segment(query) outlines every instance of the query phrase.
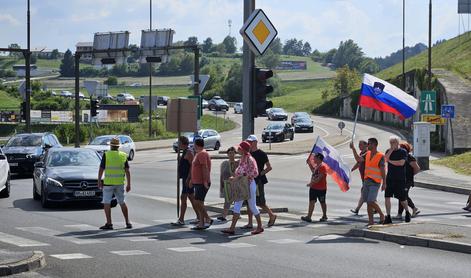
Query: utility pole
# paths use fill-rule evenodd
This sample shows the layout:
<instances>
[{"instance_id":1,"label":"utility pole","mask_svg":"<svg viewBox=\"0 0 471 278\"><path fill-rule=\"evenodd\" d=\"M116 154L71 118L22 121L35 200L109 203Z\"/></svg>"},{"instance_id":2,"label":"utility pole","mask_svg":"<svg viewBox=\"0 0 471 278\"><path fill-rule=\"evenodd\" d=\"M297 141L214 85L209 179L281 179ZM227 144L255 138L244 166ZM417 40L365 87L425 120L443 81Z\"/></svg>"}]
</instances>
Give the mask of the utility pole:
<instances>
[{"instance_id":1,"label":"utility pole","mask_svg":"<svg viewBox=\"0 0 471 278\"><path fill-rule=\"evenodd\" d=\"M195 96L199 96L198 101L199 101L199 105L197 106L201 105L201 95L199 92L200 81L199 77L200 73L199 56L199 49L198 45L194 45L194 82L193 87ZM197 121L197 129L198 131L201 127L201 121L199 118ZM203 110L200 106L198 113Z\"/></svg>"},{"instance_id":2,"label":"utility pole","mask_svg":"<svg viewBox=\"0 0 471 278\"><path fill-rule=\"evenodd\" d=\"M429 0L429 29L428 56L428 89L431 90L432 88L432 0Z\"/></svg>"},{"instance_id":3,"label":"utility pole","mask_svg":"<svg viewBox=\"0 0 471 278\"><path fill-rule=\"evenodd\" d=\"M25 98L26 108L24 112L25 113L26 129L27 133L31 132L31 112L30 114L31 106L30 102L31 98L31 73L30 75L31 67L31 57L30 34L30 0L27 0L27 50L24 56L25 60L25 87L26 91L25 94Z\"/></svg>"},{"instance_id":4,"label":"utility pole","mask_svg":"<svg viewBox=\"0 0 471 278\"><path fill-rule=\"evenodd\" d=\"M403 0L403 41L402 60L402 88L405 92L406 87L405 72L405 0Z\"/></svg>"},{"instance_id":5,"label":"utility pole","mask_svg":"<svg viewBox=\"0 0 471 278\"><path fill-rule=\"evenodd\" d=\"M245 140L249 135L254 133L253 102L252 97L253 71L255 58L253 53L246 42L244 42L243 47L243 83L242 90L243 112L243 119L242 136L242 140ZM255 9L255 0L244 0L244 23Z\"/></svg>"},{"instance_id":6,"label":"utility pole","mask_svg":"<svg viewBox=\"0 0 471 278\"><path fill-rule=\"evenodd\" d=\"M152 62L148 61L149 67L149 132L149 138L152 137L152 68L153 70ZM150 10L150 15L149 30L152 30L152 0L150 0L150 7L149 12Z\"/></svg>"},{"instance_id":7,"label":"utility pole","mask_svg":"<svg viewBox=\"0 0 471 278\"><path fill-rule=\"evenodd\" d=\"M75 148L79 148L80 146L80 108L79 93L80 87L79 83L80 61L81 54L76 52L74 58L75 83L75 98L74 96L75 102Z\"/></svg>"}]
</instances>

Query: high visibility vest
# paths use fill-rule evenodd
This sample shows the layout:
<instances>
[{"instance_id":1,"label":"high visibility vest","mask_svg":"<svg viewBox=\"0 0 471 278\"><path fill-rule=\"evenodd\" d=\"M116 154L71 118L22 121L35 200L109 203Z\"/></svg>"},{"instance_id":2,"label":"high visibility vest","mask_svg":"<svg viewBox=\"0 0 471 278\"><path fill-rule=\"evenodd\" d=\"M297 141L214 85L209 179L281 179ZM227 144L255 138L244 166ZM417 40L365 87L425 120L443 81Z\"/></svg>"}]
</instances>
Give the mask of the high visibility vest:
<instances>
[{"instance_id":1,"label":"high visibility vest","mask_svg":"<svg viewBox=\"0 0 471 278\"><path fill-rule=\"evenodd\" d=\"M368 151L365 157L365 168L364 179L370 178L371 179L377 183L381 183L382 180L381 169L379 164L381 160L384 156L384 154L380 152L377 152L373 158L371 158L371 151Z\"/></svg>"},{"instance_id":2,"label":"high visibility vest","mask_svg":"<svg viewBox=\"0 0 471 278\"><path fill-rule=\"evenodd\" d=\"M105 155L106 162L105 169L105 174L104 185L124 185L125 181L125 170L124 168L127 157L126 153L119 151L108 151Z\"/></svg>"}]
</instances>

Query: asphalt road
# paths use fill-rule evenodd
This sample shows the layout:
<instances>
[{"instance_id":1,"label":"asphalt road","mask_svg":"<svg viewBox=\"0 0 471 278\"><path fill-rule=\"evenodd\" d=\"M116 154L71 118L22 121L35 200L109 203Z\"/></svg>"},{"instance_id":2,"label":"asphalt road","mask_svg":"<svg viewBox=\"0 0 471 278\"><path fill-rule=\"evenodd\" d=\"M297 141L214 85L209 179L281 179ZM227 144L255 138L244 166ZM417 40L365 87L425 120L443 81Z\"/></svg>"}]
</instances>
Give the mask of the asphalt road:
<instances>
[{"instance_id":1,"label":"asphalt road","mask_svg":"<svg viewBox=\"0 0 471 278\"><path fill-rule=\"evenodd\" d=\"M240 277L433 277L468 277L471 272L470 255L417 247L403 246L391 243L345 236L350 228L367 224L364 208L359 216L353 216L348 210L354 207L358 198L360 185L358 174L354 173L351 191L343 194L334 183L329 180L327 199L329 221L325 223L302 223L298 218L306 211L308 198L306 184L310 175L305 163L306 155L286 156L269 156L274 169L269 175L270 183L266 186L268 204L273 207L289 207L289 213L279 214L277 225L256 236L251 236L243 230L238 230L236 236L228 237L219 233L228 223L216 223L208 230L201 232L191 231L190 227L174 228L168 224L176 219L175 153L168 149L140 152L132 163L133 187L127 198L134 229L126 230L119 209L113 209L114 231L103 232L97 229L104 223L104 215L99 207L86 204L71 205L50 209L42 209L39 203L32 200L32 179L16 179L12 181L12 194L10 199L0 199L0 249L17 250L41 250L47 255L48 266L37 272L19 277ZM456 224L469 225L471 220L459 212L465 196L422 189L413 188L412 197L422 212L414 221L429 221L440 219ZM388 142L389 132L360 124L358 128L358 138L376 137L380 138L380 148ZM314 121L328 133L339 132L336 127L338 120L315 117ZM217 183L213 185L206 200L210 203L220 202ZM350 166L353 161L348 145L337 146ZM213 160L212 182L218 181L220 160ZM232 144L240 140L240 131L230 131L235 138L225 138L224 142ZM316 207L314 220L321 216ZM190 208L188 218L195 217ZM245 215L238 226L246 223ZM347 123L347 133L352 124ZM314 134L305 134L306 138Z\"/></svg>"}]
</instances>

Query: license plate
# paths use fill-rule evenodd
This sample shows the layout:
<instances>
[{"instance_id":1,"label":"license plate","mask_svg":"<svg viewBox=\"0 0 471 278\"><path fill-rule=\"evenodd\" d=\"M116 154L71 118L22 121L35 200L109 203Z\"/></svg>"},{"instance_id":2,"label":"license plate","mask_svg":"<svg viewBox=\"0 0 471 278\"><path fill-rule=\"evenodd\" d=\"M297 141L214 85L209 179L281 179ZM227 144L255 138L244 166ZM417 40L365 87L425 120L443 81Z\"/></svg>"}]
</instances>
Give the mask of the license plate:
<instances>
[{"instance_id":1,"label":"license plate","mask_svg":"<svg viewBox=\"0 0 471 278\"><path fill-rule=\"evenodd\" d=\"M18 163L10 163L8 164L12 167L17 167L18 165Z\"/></svg>"},{"instance_id":2,"label":"license plate","mask_svg":"<svg viewBox=\"0 0 471 278\"><path fill-rule=\"evenodd\" d=\"M75 191L74 194L75 197L86 197L95 196L96 191Z\"/></svg>"},{"instance_id":3,"label":"license plate","mask_svg":"<svg viewBox=\"0 0 471 278\"><path fill-rule=\"evenodd\" d=\"M302 128L302 130L308 130L308 128Z\"/></svg>"}]
</instances>

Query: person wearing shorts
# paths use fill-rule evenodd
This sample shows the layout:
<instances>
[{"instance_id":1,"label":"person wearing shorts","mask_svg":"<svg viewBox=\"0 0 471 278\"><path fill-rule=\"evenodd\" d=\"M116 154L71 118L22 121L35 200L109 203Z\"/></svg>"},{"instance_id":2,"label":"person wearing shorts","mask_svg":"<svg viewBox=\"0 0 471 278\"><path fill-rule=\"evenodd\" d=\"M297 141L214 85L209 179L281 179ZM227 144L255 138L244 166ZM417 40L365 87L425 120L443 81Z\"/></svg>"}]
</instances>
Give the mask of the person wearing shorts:
<instances>
[{"instance_id":1,"label":"person wearing shorts","mask_svg":"<svg viewBox=\"0 0 471 278\"><path fill-rule=\"evenodd\" d=\"M308 157L307 163L312 171L311 181L306 185L311 188L309 190L309 203L308 212L307 216L302 216L301 219L307 222L312 222L312 215L314 210L315 204L317 200L320 202L323 214L319 221L324 223L328 219L326 214L327 210L326 200L327 182L326 180L327 176L327 168L323 162L324 156L320 153L316 153L313 157L313 164Z\"/></svg>"},{"instance_id":2,"label":"person wearing shorts","mask_svg":"<svg viewBox=\"0 0 471 278\"><path fill-rule=\"evenodd\" d=\"M128 192L131 190L131 179L127 157L126 153L119 151L120 142L118 138L113 138L110 142L110 150L103 155L98 174L98 187L103 190L103 205L106 218L106 223L99 229L106 230L112 230L113 226L111 216L111 202L114 195L120 205L124 218L125 218L126 228L131 229L132 225L129 220L128 212L128 208L125 202L125 191ZM105 173L104 184L102 182L103 173L104 175ZM124 185L125 180L127 184L125 189Z\"/></svg>"},{"instance_id":3,"label":"person wearing shorts","mask_svg":"<svg viewBox=\"0 0 471 278\"><path fill-rule=\"evenodd\" d=\"M210 179L211 163L211 159L208 153L204 148L204 140L201 138L199 138L194 141L195 155L191 167L191 182L194 188L195 196L194 208L197 214L199 222L193 229L198 230L206 229L212 224L213 220L209 217L204 205L204 201L211 184Z\"/></svg>"}]
</instances>

